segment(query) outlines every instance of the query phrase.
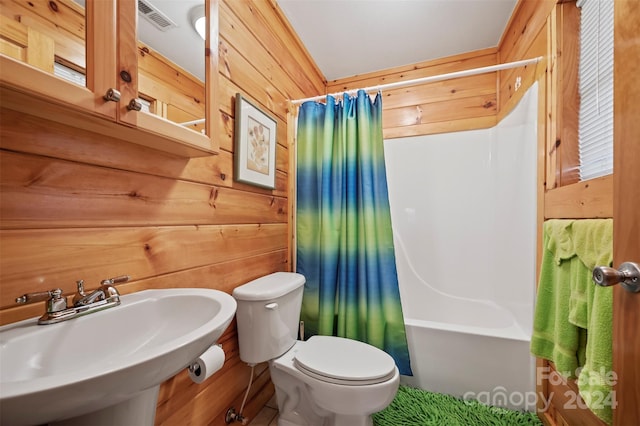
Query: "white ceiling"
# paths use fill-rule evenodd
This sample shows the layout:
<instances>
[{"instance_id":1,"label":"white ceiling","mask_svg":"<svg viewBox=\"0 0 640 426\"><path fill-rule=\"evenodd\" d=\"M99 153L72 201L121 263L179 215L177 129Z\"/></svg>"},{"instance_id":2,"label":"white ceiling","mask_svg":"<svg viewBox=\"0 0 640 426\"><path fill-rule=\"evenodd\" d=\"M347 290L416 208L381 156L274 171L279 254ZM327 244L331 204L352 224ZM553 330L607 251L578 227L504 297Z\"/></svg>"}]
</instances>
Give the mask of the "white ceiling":
<instances>
[{"instance_id":1,"label":"white ceiling","mask_svg":"<svg viewBox=\"0 0 640 426\"><path fill-rule=\"evenodd\" d=\"M337 79L496 46L518 0L276 0L325 77L329 81ZM175 22L178 27L164 32L158 31L144 19L139 18L139 38L204 81L204 44L191 25L190 12L199 5L204 5L204 0L145 0ZM74 0L83 5L85 0Z\"/></svg>"},{"instance_id":2,"label":"white ceiling","mask_svg":"<svg viewBox=\"0 0 640 426\"><path fill-rule=\"evenodd\" d=\"M497 46L515 6L517 0L276 0L325 77L330 81L336 79Z\"/></svg>"}]
</instances>

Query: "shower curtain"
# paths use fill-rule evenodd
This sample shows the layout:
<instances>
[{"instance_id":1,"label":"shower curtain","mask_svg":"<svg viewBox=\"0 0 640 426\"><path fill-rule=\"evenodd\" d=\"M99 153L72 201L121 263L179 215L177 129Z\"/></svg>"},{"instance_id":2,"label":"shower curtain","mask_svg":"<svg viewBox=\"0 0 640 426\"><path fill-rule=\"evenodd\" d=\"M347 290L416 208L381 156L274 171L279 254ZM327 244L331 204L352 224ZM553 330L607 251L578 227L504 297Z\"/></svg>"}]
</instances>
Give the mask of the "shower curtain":
<instances>
[{"instance_id":1,"label":"shower curtain","mask_svg":"<svg viewBox=\"0 0 640 426\"><path fill-rule=\"evenodd\" d=\"M411 375L411 371L397 277L384 161L382 129L382 102L380 92L373 101L364 91L359 91L356 97L346 95L338 102L331 96L327 96L326 103L308 102L302 104L299 111L297 141L297 271L306 277L301 317L305 325L305 335L333 335L367 342L387 352L394 358L401 374Z\"/></svg>"}]
</instances>

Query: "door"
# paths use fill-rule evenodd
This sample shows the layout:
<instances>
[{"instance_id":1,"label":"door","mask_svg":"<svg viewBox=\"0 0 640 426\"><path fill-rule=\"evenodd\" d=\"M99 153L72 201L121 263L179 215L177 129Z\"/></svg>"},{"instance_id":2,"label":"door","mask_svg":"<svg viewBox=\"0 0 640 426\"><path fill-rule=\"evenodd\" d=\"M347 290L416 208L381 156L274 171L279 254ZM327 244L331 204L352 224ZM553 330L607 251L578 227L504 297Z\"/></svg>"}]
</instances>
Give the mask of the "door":
<instances>
[{"instance_id":1,"label":"door","mask_svg":"<svg viewBox=\"0 0 640 426\"><path fill-rule=\"evenodd\" d=\"M614 12L614 174L614 204L613 208L614 222L614 267L618 267L622 262L629 261L640 263L640 84L637 78L637 71L640 67L640 8L637 1L615 1ZM614 411L614 425L632 425L640 423L640 293L629 293L617 284L614 289L614 311L613 368L617 375L617 383L614 388L618 405Z\"/></svg>"}]
</instances>

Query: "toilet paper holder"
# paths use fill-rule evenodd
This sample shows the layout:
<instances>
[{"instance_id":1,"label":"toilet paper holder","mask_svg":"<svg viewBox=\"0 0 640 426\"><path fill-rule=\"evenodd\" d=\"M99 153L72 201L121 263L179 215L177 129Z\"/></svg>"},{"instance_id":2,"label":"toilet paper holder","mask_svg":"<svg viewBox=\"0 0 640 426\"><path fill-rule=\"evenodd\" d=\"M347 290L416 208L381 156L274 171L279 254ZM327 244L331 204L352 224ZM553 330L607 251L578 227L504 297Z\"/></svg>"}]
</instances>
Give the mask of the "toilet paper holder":
<instances>
[{"instance_id":1,"label":"toilet paper holder","mask_svg":"<svg viewBox=\"0 0 640 426\"><path fill-rule=\"evenodd\" d=\"M200 371L200 366L197 361L193 361L190 365L187 366L187 370L191 373L196 374L198 377L200 374L199 369ZM222 345L220 344L216 344L213 346L216 346L222 349Z\"/></svg>"}]
</instances>

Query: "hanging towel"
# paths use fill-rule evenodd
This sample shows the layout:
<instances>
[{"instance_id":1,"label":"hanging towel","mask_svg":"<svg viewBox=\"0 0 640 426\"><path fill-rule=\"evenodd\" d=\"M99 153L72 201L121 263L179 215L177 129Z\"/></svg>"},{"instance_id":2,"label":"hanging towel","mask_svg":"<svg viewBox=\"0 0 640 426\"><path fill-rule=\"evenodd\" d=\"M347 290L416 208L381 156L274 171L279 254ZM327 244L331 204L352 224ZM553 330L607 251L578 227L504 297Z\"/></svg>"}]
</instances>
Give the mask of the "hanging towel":
<instances>
[{"instance_id":1,"label":"hanging towel","mask_svg":"<svg viewBox=\"0 0 640 426\"><path fill-rule=\"evenodd\" d=\"M570 309L571 289L571 279L581 275L580 262L575 255L570 235L571 220L551 220L544 223L543 232L543 250L531 343L531 351L533 355L554 362L557 372L568 378L575 378L579 362L580 342L584 340L580 338L580 328L570 322L568 314Z\"/></svg>"},{"instance_id":2,"label":"hanging towel","mask_svg":"<svg viewBox=\"0 0 640 426\"><path fill-rule=\"evenodd\" d=\"M574 253L580 260L588 272L582 277L573 281L572 283L569 319L573 324L585 329L589 329L589 320L588 316L589 308L595 293L591 292L594 288L591 271L598 265L610 266L612 262L612 253L613 219L586 219L582 220L571 221L570 232ZM610 293L611 289L606 292Z\"/></svg>"},{"instance_id":3,"label":"hanging towel","mask_svg":"<svg viewBox=\"0 0 640 426\"><path fill-rule=\"evenodd\" d=\"M573 378L578 374L578 389L587 406L604 421L610 424L612 420L611 401L614 378L612 370L612 289L596 286L591 279L592 269L598 265L610 265L612 260L612 245L613 223L611 219L589 219L585 220L550 220L544 223L543 231L544 245L534 322L531 351L534 355L553 361L558 372L566 377Z\"/></svg>"},{"instance_id":4,"label":"hanging towel","mask_svg":"<svg viewBox=\"0 0 640 426\"><path fill-rule=\"evenodd\" d=\"M572 293L583 295L586 303L576 304L570 315L570 321L576 325L587 330L585 362L578 378L578 389L587 406L600 418L608 424L612 423L612 387L616 379L612 371L613 298L613 288L597 286L591 281L584 286L572 289ZM572 225L572 234L577 256L585 266L590 276L594 267L600 265L611 266L613 258L613 223L612 219L576 220Z\"/></svg>"}]
</instances>

